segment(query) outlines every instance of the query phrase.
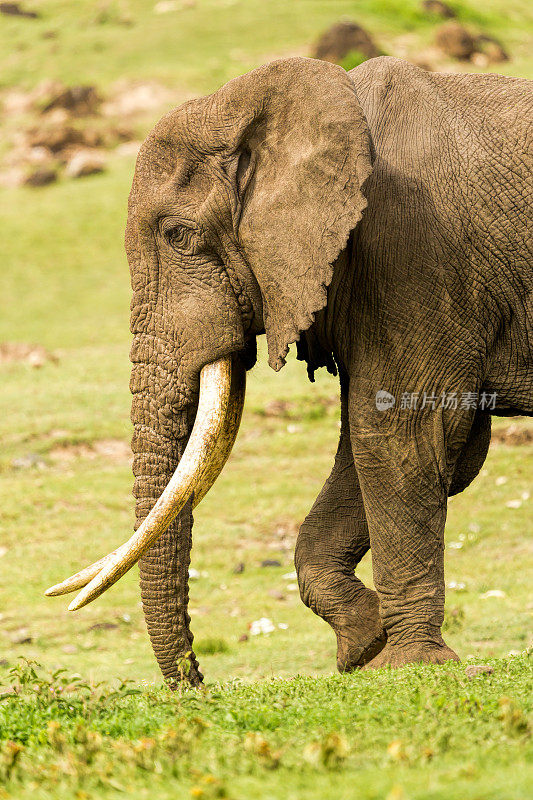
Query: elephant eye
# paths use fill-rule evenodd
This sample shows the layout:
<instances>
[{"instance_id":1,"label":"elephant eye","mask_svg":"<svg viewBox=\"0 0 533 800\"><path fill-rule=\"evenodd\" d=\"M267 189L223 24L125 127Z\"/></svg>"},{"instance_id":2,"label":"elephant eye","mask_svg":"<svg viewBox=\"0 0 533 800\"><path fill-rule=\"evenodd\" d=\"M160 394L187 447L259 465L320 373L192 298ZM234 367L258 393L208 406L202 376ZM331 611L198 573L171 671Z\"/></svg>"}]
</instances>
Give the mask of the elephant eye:
<instances>
[{"instance_id":1,"label":"elephant eye","mask_svg":"<svg viewBox=\"0 0 533 800\"><path fill-rule=\"evenodd\" d=\"M176 226L165 232L167 240L172 247L176 249L183 249L190 242L191 236L191 231L181 226Z\"/></svg>"},{"instance_id":2,"label":"elephant eye","mask_svg":"<svg viewBox=\"0 0 533 800\"><path fill-rule=\"evenodd\" d=\"M186 225L173 223L169 225L162 225L164 236L169 245L174 249L181 252L192 252L196 250L198 244L197 237L194 230Z\"/></svg>"}]
</instances>

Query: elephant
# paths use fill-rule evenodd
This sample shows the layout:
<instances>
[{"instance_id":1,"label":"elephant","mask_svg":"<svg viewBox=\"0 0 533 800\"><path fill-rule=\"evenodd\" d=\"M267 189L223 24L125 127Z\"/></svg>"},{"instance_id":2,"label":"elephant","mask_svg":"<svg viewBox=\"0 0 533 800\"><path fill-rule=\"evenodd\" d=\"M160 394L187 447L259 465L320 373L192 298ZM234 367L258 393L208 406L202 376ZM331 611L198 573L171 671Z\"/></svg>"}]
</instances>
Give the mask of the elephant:
<instances>
[{"instance_id":1,"label":"elephant","mask_svg":"<svg viewBox=\"0 0 533 800\"><path fill-rule=\"evenodd\" d=\"M162 118L139 150L129 202L125 242L133 286L131 374L136 532L117 550L48 591L52 595L80 589L71 610L94 599L139 560L142 601L149 635L164 678L171 685L184 678L196 687L203 679L194 652L188 612L188 586L193 510L220 473L235 438L243 405L246 373L255 365L257 337L265 333L270 367L279 372L293 342L311 380L321 366L340 378L341 435L332 471L299 532L294 556L302 602L329 624L337 638L337 668L342 671L459 660L442 636L445 594L443 538L448 498L466 488L479 472L488 452L492 415L533 415L532 322L531 116L533 101L532 82L494 75L430 73L394 57L372 58L350 71L319 60L296 57L274 61L234 79L209 96L188 101ZM371 549L375 590L365 587L354 571L367 550Z\"/></svg>"}]
</instances>

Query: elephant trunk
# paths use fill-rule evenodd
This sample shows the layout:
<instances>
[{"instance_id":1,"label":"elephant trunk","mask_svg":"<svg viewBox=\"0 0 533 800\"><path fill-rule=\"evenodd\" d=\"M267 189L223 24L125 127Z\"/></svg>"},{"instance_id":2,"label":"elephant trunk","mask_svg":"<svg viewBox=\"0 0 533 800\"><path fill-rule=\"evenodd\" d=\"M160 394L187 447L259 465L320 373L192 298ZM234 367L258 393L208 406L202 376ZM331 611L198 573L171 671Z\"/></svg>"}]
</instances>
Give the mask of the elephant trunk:
<instances>
[{"instance_id":1,"label":"elephant trunk","mask_svg":"<svg viewBox=\"0 0 533 800\"><path fill-rule=\"evenodd\" d=\"M192 649L193 636L190 629L190 618L188 614L188 574L192 541L192 503L190 498L179 514L139 561L141 596L146 623L153 650L165 680L172 686L181 678L186 677L192 685L199 685L203 679ZM151 399L135 394L132 409L132 418L135 428L133 440L136 510L136 530L141 525L169 482L183 454L189 431L186 411L181 411L178 418L166 433L146 426L146 409L151 407ZM156 410L151 419L161 419L161 412Z\"/></svg>"},{"instance_id":2,"label":"elephant trunk","mask_svg":"<svg viewBox=\"0 0 533 800\"><path fill-rule=\"evenodd\" d=\"M221 358L200 371L200 390L197 408L178 400L182 393L174 390L173 375L167 375L167 393L153 391L153 386L160 385L165 370L160 366L134 364L132 376L133 402L132 406L134 466L137 525L135 533L129 540L107 556L46 591L47 595L65 594L76 589L83 588L69 606L69 610L76 610L96 598L140 560L142 600L152 645L165 678L171 683L183 677L196 686L203 680L193 653L188 613L188 573L191 546L192 510L206 494L225 464L238 432L245 397L245 368L239 356ZM192 426L192 415L195 410L197 415Z\"/></svg>"},{"instance_id":3,"label":"elephant trunk","mask_svg":"<svg viewBox=\"0 0 533 800\"><path fill-rule=\"evenodd\" d=\"M193 685L200 685L202 678L192 647L193 638L188 611L188 575L192 542L192 510L205 495L222 469L230 453L239 428L245 396L245 369L239 358L235 357L221 360L204 368L200 376L200 399L197 408L187 407L176 416L163 413L161 407L148 414L153 398L135 395L132 407L132 418L135 428L133 440L137 529L155 512L165 496L171 495L170 507L176 507L176 495L181 492L186 501L178 514L140 559L141 596L148 630L154 652L164 677L172 685L184 677ZM201 438L196 433L202 426L211 436ZM194 491L187 488L187 461L192 463L188 478ZM191 434L192 410L196 417ZM156 419L157 427L149 422Z\"/></svg>"}]
</instances>

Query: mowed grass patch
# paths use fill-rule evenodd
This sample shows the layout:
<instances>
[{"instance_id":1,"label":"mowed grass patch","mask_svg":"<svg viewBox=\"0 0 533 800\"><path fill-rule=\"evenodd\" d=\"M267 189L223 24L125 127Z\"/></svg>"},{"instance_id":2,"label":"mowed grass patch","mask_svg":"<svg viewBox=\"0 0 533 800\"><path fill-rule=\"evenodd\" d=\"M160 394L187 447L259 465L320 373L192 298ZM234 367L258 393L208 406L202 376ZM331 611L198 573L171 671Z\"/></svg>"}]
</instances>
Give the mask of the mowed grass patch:
<instances>
[{"instance_id":1,"label":"mowed grass patch","mask_svg":"<svg viewBox=\"0 0 533 800\"><path fill-rule=\"evenodd\" d=\"M112 687L93 686L65 672L51 676L35 665L22 664L13 671L0 696L0 770L6 797L69 797L80 791L83 797L155 796L168 799L179 792L202 798L224 797L239 800L252 797L321 799L352 797L356 785L358 798L437 798L457 800L466 797L524 799L531 781L531 667L527 654L507 661L491 661L492 671L467 678L464 665L450 664L444 667L414 666L394 671L314 678L298 676L291 680L271 680L253 684L212 685L203 691L185 690L175 692L146 686L141 692L120 681Z\"/></svg>"}]
</instances>

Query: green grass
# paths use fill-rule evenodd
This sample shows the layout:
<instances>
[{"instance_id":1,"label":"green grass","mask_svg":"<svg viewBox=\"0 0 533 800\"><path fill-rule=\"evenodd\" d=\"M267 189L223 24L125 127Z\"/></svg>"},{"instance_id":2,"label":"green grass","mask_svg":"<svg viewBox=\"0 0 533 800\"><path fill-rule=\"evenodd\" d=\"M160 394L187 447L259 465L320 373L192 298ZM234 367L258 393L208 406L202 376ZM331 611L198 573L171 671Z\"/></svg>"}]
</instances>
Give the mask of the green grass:
<instances>
[{"instance_id":1,"label":"green grass","mask_svg":"<svg viewBox=\"0 0 533 800\"><path fill-rule=\"evenodd\" d=\"M454 664L439 668L413 666L398 672L312 678L298 676L289 681L271 680L253 684L211 685L205 692L185 691L173 693L149 686L140 691L120 682L116 687L92 686L64 673L51 676L27 663L12 671L10 692L0 696L0 731L6 741L0 751L0 778L10 776L6 791L15 798L44 797L50 789L55 797L117 797L122 796L171 798L190 789L190 796L204 798L330 798L385 798L426 798L450 800L472 797L487 799L526 798L532 777L530 712L533 686L530 660L525 656L493 662L494 672L467 679L463 666Z\"/></svg>"},{"instance_id":2,"label":"green grass","mask_svg":"<svg viewBox=\"0 0 533 800\"><path fill-rule=\"evenodd\" d=\"M0 32L0 86L33 86L45 77L64 80L69 83L96 83L104 87L120 78L138 79L155 78L184 91L210 91L233 76L272 58L297 53L307 56L311 44L323 29L343 16L352 18L369 29L383 50L393 53L398 39L409 42L414 35L414 46L431 42L440 19L423 13L418 0L293 0L197 0L195 7L164 14L153 14L153 0L106 0L99 4L87 1L50 0L38 4L43 17L37 20L3 17ZM490 4L479 0L450 0L461 21L479 31L501 37L514 53L513 64L498 66L499 70L511 74L531 73L530 41L533 13L529 0L491 0Z\"/></svg>"},{"instance_id":3,"label":"green grass","mask_svg":"<svg viewBox=\"0 0 533 800\"><path fill-rule=\"evenodd\" d=\"M451 500L446 535L447 582L446 639L465 658L493 664L495 673L467 681L463 665L346 676L334 676L335 640L330 628L302 605L290 574L295 534L331 467L338 437L337 382L324 373L312 387L293 357L278 376L267 367L263 342L257 367L251 372L242 429L227 468L195 514L193 566L201 575L191 583L192 627L208 684L206 692L169 694L161 687L140 609L135 569L95 603L74 615L66 613L66 598L44 599L43 589L103 554L130 534L133 516L129 456L129 279L122 238L133 161L116 158L105 174L37 190L1 190L0 341L35 342L56 353L59 361L34 369L25 363L0 364L0 684L17 690L0 701L0 738L24 745L19 755L6 743L0 757L0 785L11 760L19 758L6 790L11 797L181 796L247 798L456 798L526 798L531 779L525 718L531 699L531 667L524 652L531 638L531 483L533 454L528 446L493 446L480 477L465 493ZM152 14L152 2L107 3L106 21L96 24L95 3L50 2L40 2L41 21L2 18L0 32L1 85L30 87L46 76L105 87L116 80L157 78L181 93L210 91L226 79L275 56L308 52L309 44L324 27L345 13L365 25L387 53L403 42L413 52L431 41L437 23L420 15L418 2L310 2L198 0L195 8L160 16ZM532 25L529 4L520 0L454 3L467 25L498 35L515 56L503 69L510 74L533 75L533 61L527 47ZM265 616L273 621L276 631L239 641L251 622ZM26 667L9 676L20 655L43 664L37 678ZM47 679L45 673L66 667L66 690L59 677ZM365 557L359 574L371 584L371 561ZM109 439L123 447L106 456L100 445ZM272 400L289 403L285 412L272 416ZM260 567L266 558L280 561L280 567ZM87 689L69 674L86 675ZM42 36L53 28L59 32L54 40ZM504 596L483 597L497 588Z\"/></svg>"}]
</instances>

